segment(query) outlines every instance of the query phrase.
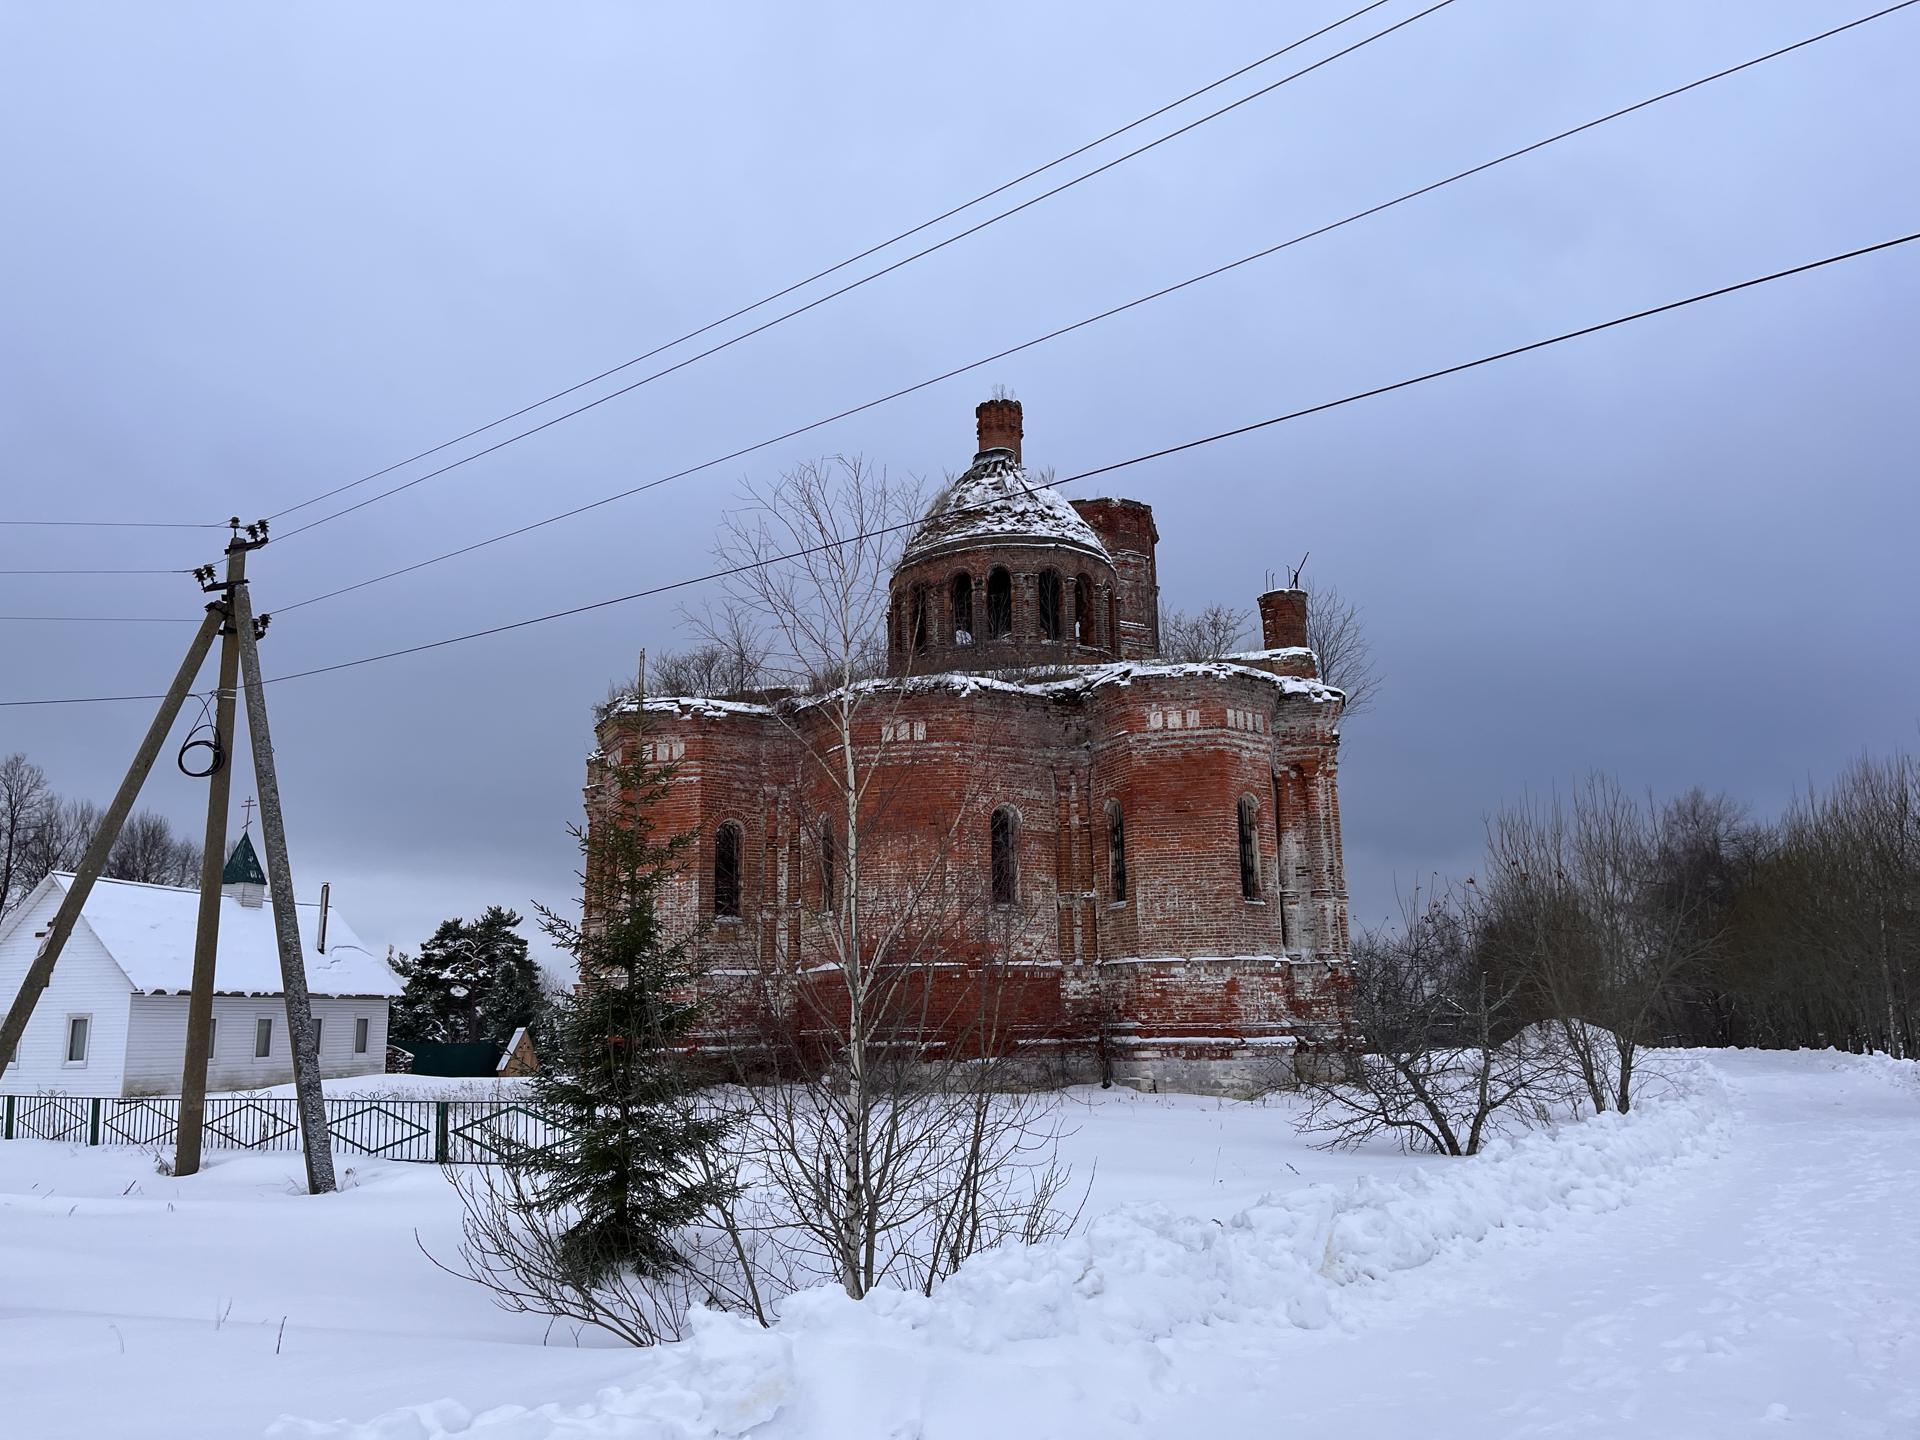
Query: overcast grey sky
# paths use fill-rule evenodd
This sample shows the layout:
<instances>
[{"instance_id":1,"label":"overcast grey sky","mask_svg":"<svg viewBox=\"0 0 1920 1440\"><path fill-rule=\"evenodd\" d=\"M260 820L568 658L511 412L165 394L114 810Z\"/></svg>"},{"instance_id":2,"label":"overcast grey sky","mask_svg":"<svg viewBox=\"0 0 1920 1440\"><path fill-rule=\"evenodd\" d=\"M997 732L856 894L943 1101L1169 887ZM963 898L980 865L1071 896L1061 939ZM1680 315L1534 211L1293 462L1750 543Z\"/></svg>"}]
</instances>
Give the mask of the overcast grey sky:
<instances>
[{"instance_id":1,"label":"overcast grey sky","mask_svg":"<svg viewBox=\"0 0 1920 1440\"><path fill-rule=\"evenodd\" d=\"M1054 156L1354 8L1302 5L54 5L0 4L0 514L50 518L250 518L365 474L640 352ZM1724 786L1767 814L1853 753L1916 740L1916 245L1126 472L1102 487L1155 505L1167 602L1250 604L1266 576L1300 557L1362 604L1387 685L1375 711L1350 724L1341 779L1355 920L1383 916L1398 882L1472 868L1488 807L1602 766L1636 787ZM572 522L281 618L264 645L268 673L293 671L633 590L702 569L717 516L745 479L839 450L934 480L971 459L971 406L1000 382L1024 399L1028 461L1071 472L1920 227L1920 6L996 366ZM1874 7L1873 3L1460 0L1402 32L852 295L561 426L254 557L256 606L264 610L650 479L920 379ZM590 705L640 648L684 643L666 599L274 688L274 722L301 893L326 880L361 932L412 947L445 915L568 897ZM0 624L0 699L159 689L187 626ZM0 751L26 750L66 793L107 798L148 715L143 705L0 710ZM191 566L219 548L187 532L0 531L0 566ZM0 578L0 613L198 614L198 594L183 577ZM202 791L163 762L150 801L197 835ZM1232 98L1293 67L1283 61L1218 92ZM1420 7L1394 0L1353 35Z\"/></svg>"}]
</instances>

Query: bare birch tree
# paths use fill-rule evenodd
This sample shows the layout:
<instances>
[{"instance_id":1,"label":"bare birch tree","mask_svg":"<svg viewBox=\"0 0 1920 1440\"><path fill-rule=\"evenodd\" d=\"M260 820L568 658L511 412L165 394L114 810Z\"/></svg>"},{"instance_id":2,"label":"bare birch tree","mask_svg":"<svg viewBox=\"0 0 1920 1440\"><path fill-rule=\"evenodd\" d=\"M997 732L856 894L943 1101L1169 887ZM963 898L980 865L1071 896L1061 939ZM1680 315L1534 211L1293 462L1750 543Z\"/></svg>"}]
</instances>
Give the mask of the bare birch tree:
<instances>
[{"instance_id":1,"label":"bare birch tree","mask_svg":"<svg viewBox=\"0 0 1920 1440\"><path fill-rule=\"evenodd\" d=\"M1373 661L1371 646L1357 606L1335 587L1310 580L1303 581L1307 594L1307 645L1317 655L1319 679L1345 692L1343 719L1368 709L1377 696L1382 681Z\"/></svg>"},{"instance_id":2,"label":"bare birch tree","mask_svg":"<svg viewBox=\"0 0 1920 1440\"><path fill-rule=\"evenodd\" d=\"M929 1288L977 1249L1008 1239L1038 1239L1068 1221L1058 1204L1067 1178L1055 1160L1056 1110L1043 1097L1009 1093L1002 1053L1008 1025L1000 1011L1007 967L979 944L980 917L996 914L951 862L971 829L986 829L978 793L963 794L929 829L888 823L915 797L912 767L892 762L909 729L895 719L911 685L870 683L884 649L890 575L903 527L918 513L918 490L855 458L838 457L792 470L725 520L717 554L736 570L730 600L763 639L768 681L799 695L776 706L796 756L792 831L814 884L813 916L801 929L797 970L781 960L754 978L763 1028L742 1049L751 1066L743 1165L753 1177L730 1221L742 1233L780 1236L787 1281L830 1277L855 1299L884 1284Z\"/></svg>"}]
</instances>

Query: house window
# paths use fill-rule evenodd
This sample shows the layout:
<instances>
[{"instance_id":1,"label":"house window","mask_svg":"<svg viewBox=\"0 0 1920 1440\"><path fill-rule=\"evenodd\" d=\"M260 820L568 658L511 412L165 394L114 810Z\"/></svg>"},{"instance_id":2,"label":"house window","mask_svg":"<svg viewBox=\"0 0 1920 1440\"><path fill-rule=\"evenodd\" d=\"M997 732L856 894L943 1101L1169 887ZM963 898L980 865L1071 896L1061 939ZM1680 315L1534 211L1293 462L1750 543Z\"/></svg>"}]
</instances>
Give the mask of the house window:
<instances>
[{"instance_id":1,"label":"house window","mask_svg":"<svg viewBox=\"0 0 1920 1440\"><path fill-rule=\"evenodd\" d=\"M1110 900L1115 903L1124 902L1127 898L1127 878L1123 813L1119 803L1115 800L1108 805L1108 831Z\"/></svg>"},{"instance_id":2,"label":"house window","mask_svg":"<svg viewBox=\"0 0 1920 1440\"><path fill-rule=\"evenodd\" d=\"M364 1055L368 1053L370 1038L370 1021L368 1017L357 1017L355 1021L354 1038L354 1055Z\"/></svg>"},{"instance_id":3,"label":"house window","mask_svg":"<svg viewBox=\"0 0 1920 1440\"><path fill-rule=\"evenodd\" d=\"M1075 640L1082 645L1091 646L1095 644L1094 625L1095 621L1092 585L1087 575L1083 573L1077 576L1074 583L1075 616L1074 621Z\"/></svg>"},{"instance_id":4,"label":"house window","mask_svg":"<svg viewBox=\"0 0 1920 1440\"><path fill-rule=\"evenodd\" d=\"M1018 889L1017 831L1019 818L1011 808L1003 807L994 811L991 820L991 882L993 903L997 905L1016 904Z\"/></svg>"},{"instance_id":5,"label":"house window","mask_svg":"<svg viewBox=\"0 0 1920 1440\"><path fill-rule=\"evenodd\" d=\"M713 867L713 913L718 918L739 918L741 911L741 875L743 840L741 828L737 823L730 821L722 824L716 834Z\"/></svg>"},{"instance_id":6,"label":"house window","mask_svg":"<svg viewBox=\"0 0 1920 1440\"><path fill-rule=\"evenodd\" d=\"M1048 568L1038 576L1037 595L1040 627L1044 638L1057 641L1062 636L1062 590L1060 574L1056 571Z\"/></svg>"},{"instance_id":7,"label":"house window","mask_svg":"<svg viewBox=\"0 0 1920 1440\"><path fill-rule=\"evenodd\" d=\"M1012 586L1010 573L1003 567L996 567L989 572L986 589L986 633L993 638L1005 638L1012 634Z\"/></svg>"},{"instance_id":8,"label":"house window","mask_svg":"<svg viewBox=\"0 0 1920 1440\"><path fill-rule=\"evenodd\" d=\"M819 829L818 842L819 888L820 907L823 913L831 913L837 909L837 841L830 825L823 822Z\"/></svg>"},{"instance_id":9,"label":"house window","mask_svg":"<svg viewBox=\"0 0 1920 1440\"><path fill-rule=\"evenodd\" d=\"M953 576L950 585L950 595L954 633L954 644L959 645L970 645L973 641L973 583L971 573L961 572Z\"/></svg>"},{"instance_id":10,"label":"house window","mask_svg":"<svg viewBox=\"0 0 1920 1440\"><path fill-rule=\"evenodd\" d=\"M69 1015L67 1025L67 1043L64 1063L69 1066L86 1066L90 1040L91 1017L87 1015Z\"/></svg>"},{"instance_id":11,"label":"house window","mask_svg":"<svg viewBox=\"0 0 1920 1440\"><path fill-rule=\"evenodd\" d=\"M1237 808L1238 845L1241 885L1244 900L1257 900L1260 895L1256 821L1257 817L1257 805L1252 797L1242 797Z\"/></svg>"},{"instance_id":12,"label":"house window","mask_svg":"<svg viewBox=\"0 0 1920 1440\"><path fill-rule=\"evenodd\" d=\"M256 1030L254 1048L254 1059L270 1058L272 1048L273 1020L269 1017L262 1017L256 1020Z\"/></svg>"}]
</instances>

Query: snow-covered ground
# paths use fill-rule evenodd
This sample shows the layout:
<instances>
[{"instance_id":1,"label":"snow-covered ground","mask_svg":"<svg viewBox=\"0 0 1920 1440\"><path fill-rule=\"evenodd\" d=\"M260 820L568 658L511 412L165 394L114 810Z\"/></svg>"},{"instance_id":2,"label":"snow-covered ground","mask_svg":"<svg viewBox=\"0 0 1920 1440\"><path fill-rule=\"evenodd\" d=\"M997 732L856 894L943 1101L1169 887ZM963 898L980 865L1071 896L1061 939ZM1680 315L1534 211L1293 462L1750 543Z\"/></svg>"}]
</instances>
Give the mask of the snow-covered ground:
<instances>
[{"instance_id":1,"label":"snow-covered ground","mask_svg":"<svg viewBox=\"0 0 1920 1440\"><path fill-rule=\"evenodd\" d=\"M1292 1134L1289 1106L1074 1091L1073 1160L1096 1171L1085 1233L1050 1247L984 1256L931 1300L891 1296L859 1307L824 1291L795 1297L773 1333L715 1318L688 1344L636 1353L493 1310L482 1293L432 1269L415 1246L449 1250L457 1222L443 1178L430 1167L355 1161L344 1193L316 1200L298 1193L299 1157L216 1154L207 1172L186 1182L163 1178L141 1153L27 1142L0 1143L0 1434L40 1437L339 1436L383 1440L754 1435L770 1440L1019 1436L1264 1436L1310 1428L1355 1436L1917 1436L1920 1416L1920 1067L1826 1054L1710 1053L1677 1060L1674 1092L1629 1117L1582 1123L1465 1161L1312 1151Z\"/></svg>"}]
</instances>

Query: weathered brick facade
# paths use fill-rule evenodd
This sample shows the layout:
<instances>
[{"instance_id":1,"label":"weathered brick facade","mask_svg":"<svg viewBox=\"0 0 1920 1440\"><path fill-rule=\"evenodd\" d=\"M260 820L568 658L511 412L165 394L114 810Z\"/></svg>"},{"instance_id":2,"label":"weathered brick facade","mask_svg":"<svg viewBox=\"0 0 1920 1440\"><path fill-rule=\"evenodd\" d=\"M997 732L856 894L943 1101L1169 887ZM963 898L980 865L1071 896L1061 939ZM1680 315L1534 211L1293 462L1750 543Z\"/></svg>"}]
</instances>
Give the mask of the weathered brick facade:
<instances>
[{"instance_id":1,"label":"weathered brick facade","mask_svg":"<svg viewBox=\"0 0 1920 1440\"><path fill-rule=\"evenodd\" d=\"M955 997L993 976L997 1035L1080 1076L1180 1089L1243 1091L1343 1030L1348 934L1336 780L1340 693L1318 682L1304 639L1304 596L1289 590L1261 596L1265 648L1209 664L1159 664L1153 513L1126 499L1067 502L1021 469L1019 403L996 399L979 408L981 453L910 538L890 588L889 678L860 687L852 747L869 773L860 810L861 896L873 931L909 906L929 941L918 953ZM706 923L703 953L726 1028L727 998L765 1008L768 976L788 987L833 983L821 929L844 849L844 803L818 762L836 751L842 708L834 696L759 702L654 696L611 713L601 727L602 750L638 742L678 765L660 824L700 835L698 850L673 895L679 921ZM995 893L995 812L1014 868ZM715 873L720 845L739 845L737 882Z\"/></svg>"}]
</instances>

